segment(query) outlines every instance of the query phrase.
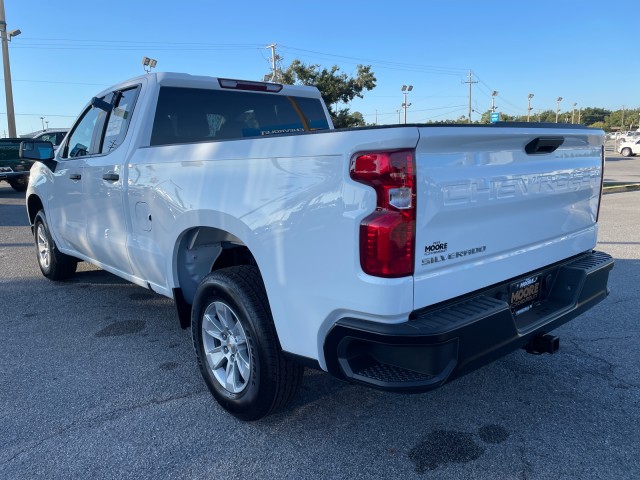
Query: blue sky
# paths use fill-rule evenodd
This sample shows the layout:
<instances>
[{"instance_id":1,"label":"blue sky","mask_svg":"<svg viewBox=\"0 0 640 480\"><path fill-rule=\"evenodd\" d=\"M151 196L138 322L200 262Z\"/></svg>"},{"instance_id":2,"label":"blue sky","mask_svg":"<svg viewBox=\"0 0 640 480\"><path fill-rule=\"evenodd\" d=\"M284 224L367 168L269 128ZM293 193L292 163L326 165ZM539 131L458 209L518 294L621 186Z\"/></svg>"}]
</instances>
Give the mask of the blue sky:
<instances>
[{"instance_id":1,"label":"blue sky","mask_svg":"<svg viewBox=\"0 0 640 480\"><path fill-rule=\"evenodd\" d=\"M472 1L347 1L299 2L269 0L232 2L193 0L178 2L139 0L82 1L4 0L8 31L19 29L23 32L9 44L18 135L42 128L41 115L51 127L69 127L91 96L112 84L143 73L141 56L158 59L157 70L257 80L269 71L270 51L263 47L274 42L286 65L295 58L329 67L335 64L348 73L355 73L357 63L371 64L379 82L377 88L351 103L351 109L361 111L368 122L387 123L397 123L403 83L415 86L409 97L408 122L456 118L467 113L468 87L464 82L470 68L474 73L472 107L480 113L490 108L492 90L498 90L497 110L510 114L526 114L528 94L533 92L532 111L556 109L556 97L563 96L562 110L570 110L573 104L614 109L640 107L640 56L637 48L640 1L626 0L607 3L592 1ZM0 95L0 134L7 129L4 90Z\"/></svg>"}]
</instances>

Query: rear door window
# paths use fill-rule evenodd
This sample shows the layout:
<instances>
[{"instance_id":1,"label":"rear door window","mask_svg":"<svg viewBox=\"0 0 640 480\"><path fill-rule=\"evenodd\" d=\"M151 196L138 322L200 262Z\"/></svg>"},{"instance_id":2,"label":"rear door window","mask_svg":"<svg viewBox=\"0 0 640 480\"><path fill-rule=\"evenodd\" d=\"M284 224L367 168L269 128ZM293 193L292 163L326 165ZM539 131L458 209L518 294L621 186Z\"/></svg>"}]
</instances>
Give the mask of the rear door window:
<instances>
[{"instance_id":1,"label":"rear door window","mask_svg":"<svg viewBox=\"0 0 640 480\"><path fill-rule=\"evenodd\" d=\"M134 105L138 94L139 87L129 89L116 93L116 102L114 108L110 113L105 132L104 139L102 143L101 153L106 154L118 147L124 141L133 110Z\"/></svg>"},{"instance_id":2,"label":"rear door window","mask_svg":"<svg viewBox=\"0 0 640 480\"><path fill-rule=\"evenodd\" d=\"M161 87L152 132L151 145L158 145L241 138L313 131L330 129L320 99L241 91L214 90L170 87Z\"/></svg>"}]
</instances>

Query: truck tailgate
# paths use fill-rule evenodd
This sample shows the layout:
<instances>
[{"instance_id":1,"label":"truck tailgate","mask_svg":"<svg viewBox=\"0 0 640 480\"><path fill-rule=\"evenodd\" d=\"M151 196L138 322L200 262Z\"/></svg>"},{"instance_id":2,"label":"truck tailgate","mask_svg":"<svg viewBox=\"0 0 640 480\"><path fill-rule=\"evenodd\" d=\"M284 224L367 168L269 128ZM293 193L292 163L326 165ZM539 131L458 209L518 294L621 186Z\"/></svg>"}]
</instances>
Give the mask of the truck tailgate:
<instances>
[{"instance_id":1,"label":"truck tailgate","mask_svg":"<svg viewBox=\"0 0 640 480\"><path fill-rule=\"evenodd\" d=\"M595 246L597 234L597 217L601 188L603 131L583 128L515 127L505 126L461 127L419 127L420 139L416 148L417 194L416 253L414 283L414 307L418 309L504 281L589 250Z\"/></svg>"}]
</instances>

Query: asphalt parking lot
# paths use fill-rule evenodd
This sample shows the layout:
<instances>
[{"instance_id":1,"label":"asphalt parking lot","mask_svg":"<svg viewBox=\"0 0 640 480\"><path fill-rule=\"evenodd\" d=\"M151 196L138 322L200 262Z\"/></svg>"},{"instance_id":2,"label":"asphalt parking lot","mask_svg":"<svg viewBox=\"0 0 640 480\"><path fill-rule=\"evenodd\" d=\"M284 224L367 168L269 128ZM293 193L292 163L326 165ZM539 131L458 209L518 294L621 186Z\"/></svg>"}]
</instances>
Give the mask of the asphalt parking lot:
<instances>
[{"instance_id":1,"label":"asphalt parking lot","mask_svg":"<svg viewBox=\"0 0 640 480\"><path fill-rule=\"evenodd\" d=\"M415 395L390 394L342 383L323 373L307 370L300 395L286 411L254 423L241 423L224 412L210 396L198 373L189 332L180 329L171 301L83 263L71 282L51 283L40 274L21 195L0 182L0 479L56 478L306 478L553 479L640 479L640 372L639 364L640 306L640 190L605 195L600 215L600 248L617 258L610 280L611 294L602 304L557 330L562 346L556 355L531 356L521 350L431 393Z\"/></svg>"}]
</instances>

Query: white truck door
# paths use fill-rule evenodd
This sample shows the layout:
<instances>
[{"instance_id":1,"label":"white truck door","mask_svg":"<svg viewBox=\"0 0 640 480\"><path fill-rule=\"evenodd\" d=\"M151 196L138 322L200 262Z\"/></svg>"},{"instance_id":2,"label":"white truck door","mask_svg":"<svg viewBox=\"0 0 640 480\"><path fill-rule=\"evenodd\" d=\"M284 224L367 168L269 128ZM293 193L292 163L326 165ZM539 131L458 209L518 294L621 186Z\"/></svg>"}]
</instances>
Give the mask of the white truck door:
<instances>
[{"instance_id":1,"label":"white truck door","mask_svg":"<svg viewBox=\"0 0 640 480\"><path fill-rule=\"evenodd\" d=\"M72 250L90 256L85 231L85 213L83 203L83 176L87 159L96 154L96 138L99 134L104 112L94 107L87 107L72 129L68 139L57 157L56 167L51 177L53 183L46 213L51 230L60 247L67 250Z\"/></svg>"},{"instance_id":2,"label":"white truck door","mask_svg":"<svg viewBox=\"0 0 640 480\"><path fill-rule=\"evenodd\" d=\"M131 270L126 244L127 238L127 224L125 212L125 200L126 182L124 165L127 153L126 148L118 148L125 138L135 102L140 87L134 87L116 93L113 109L109 114L104 130L104 136L101 142L100 154L87 159L83 176L83 206L86 216L86 235L92 258L112 269L129 274Z\"/></svg>"}]
</instances>

